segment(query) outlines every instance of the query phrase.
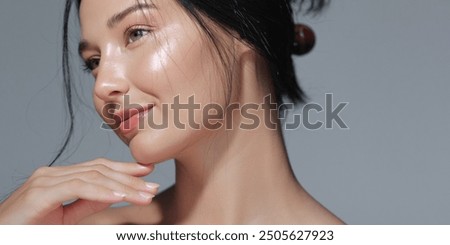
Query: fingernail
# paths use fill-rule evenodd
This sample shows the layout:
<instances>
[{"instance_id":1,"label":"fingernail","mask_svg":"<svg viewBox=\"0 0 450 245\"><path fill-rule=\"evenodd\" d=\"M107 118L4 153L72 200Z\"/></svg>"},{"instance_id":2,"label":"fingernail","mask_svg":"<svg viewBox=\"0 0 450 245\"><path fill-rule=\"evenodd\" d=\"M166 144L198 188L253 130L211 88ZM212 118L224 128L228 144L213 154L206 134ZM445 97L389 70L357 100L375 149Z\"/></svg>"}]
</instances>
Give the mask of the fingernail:
<instances>
[{"instance_id":1,"label":"fingernail","mask_svg":"<svg viewBox=\"0 0 450 245\"><path fill-rule=\"evenodd\" d=\"M137 167L142 170L147 170L152 167L150 166L148 166L139 164Z\"/></svg>"},{"instance_id":2,"label":"fingernail","mask_svg":"<svg viewBox=\"0 0 450 245\"><path fill-rule=\"evenodd\" d=\"M117 191L113 192L113 193L115 196L123 198L126 197L126 194L121 192L115 192Z\"/></svg>"},{"instance_id":3,"label":"fingernail","mask_svg":"<svg viewBox=\"0 0 450 245\"><path fill-rule=\"evenodd\" d=\"M159 184L153 183L145 183L146 187L151 190L155 190L159 188L160 186Z\"/></svg>"},{"instance_id":4,"label":"fingernail","mask_svg":"<svg viewBox=\"0 0 450 245\"><path fill-rule=\"evenodd\" d=\"M139 194L143 199L147 200L151 199L155 197L155 195L149 193L143 192L139 192Z\"/></svg>"}]
</instances>

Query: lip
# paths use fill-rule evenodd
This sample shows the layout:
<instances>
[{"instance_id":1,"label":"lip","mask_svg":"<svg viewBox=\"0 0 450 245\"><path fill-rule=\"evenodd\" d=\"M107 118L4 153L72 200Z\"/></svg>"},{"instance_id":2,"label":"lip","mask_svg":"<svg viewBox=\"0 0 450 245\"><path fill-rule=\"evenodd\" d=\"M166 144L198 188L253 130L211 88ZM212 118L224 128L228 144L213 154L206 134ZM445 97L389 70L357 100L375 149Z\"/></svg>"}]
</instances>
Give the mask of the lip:
<instances>
[{"instance_id":1,"label":"lip","mask_svg":"<svg viewBox=\"0 0 450 245\"><path fill-rule=\"evenodd\" d=\"M143 105L136 104L132 107L126 108L117 112L113 114L115 119L116 118L117 118L119 123L118 127L123 134L127 134L143 126L139 124L141 120L138 120L141 118L147 116L148 112L153 108L153 105L147 105L143 106Z\"/></svg>"}]
</instances>

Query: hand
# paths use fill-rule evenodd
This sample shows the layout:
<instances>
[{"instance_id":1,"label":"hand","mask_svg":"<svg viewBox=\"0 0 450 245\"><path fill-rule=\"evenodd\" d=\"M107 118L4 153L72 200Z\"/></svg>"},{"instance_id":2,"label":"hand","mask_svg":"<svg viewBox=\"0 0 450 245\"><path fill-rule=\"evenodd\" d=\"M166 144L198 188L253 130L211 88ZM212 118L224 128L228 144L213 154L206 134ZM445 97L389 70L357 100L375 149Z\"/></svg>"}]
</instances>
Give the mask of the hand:
<instances>
[{"instance_id":1,"label":"hand","mask_svg":"<svg viewBox=\"0 0 450 245\"><path fill-rule=\"evenodd\" d=\"M157 184L145 183L140 177L148 175L155 169L153 165L144 166L136 163L125 163L115 162L105 159L95 159L97 160L71 166L57 167L43 167L36 170L30 178L16 191L0 205L0 224L76 224L84 218L107 208L113 204L125 201L137 205L147 205L151 202L159 187ZM70 201L74 201L66 206L62 204Z\"/></svg>"}]
</instances>

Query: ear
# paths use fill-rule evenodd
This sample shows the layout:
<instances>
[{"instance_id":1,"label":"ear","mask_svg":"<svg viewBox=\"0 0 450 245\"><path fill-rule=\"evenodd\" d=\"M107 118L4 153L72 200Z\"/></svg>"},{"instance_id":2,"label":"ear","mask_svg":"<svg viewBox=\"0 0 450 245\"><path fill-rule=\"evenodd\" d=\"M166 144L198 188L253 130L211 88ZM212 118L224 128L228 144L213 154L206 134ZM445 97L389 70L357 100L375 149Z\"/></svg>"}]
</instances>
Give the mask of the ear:
<instances>
[{"instance_id":1,"label":"ear","mask_svg":"<svg viewBox=\"0 0 450 245\"><path fill-rule=\"evenodd\" d=\"M234 41L235 52L234 54L238 66L240 79L246 83L240 83L240 89L245 90L247 95L254 99L257 98L262 98L268 94L273 93L273 85L271 73L267 60L256 51L254 47L243 41L235 38ZM253 101L257 101L257 99Z\"/></svg>"}]
</instances>

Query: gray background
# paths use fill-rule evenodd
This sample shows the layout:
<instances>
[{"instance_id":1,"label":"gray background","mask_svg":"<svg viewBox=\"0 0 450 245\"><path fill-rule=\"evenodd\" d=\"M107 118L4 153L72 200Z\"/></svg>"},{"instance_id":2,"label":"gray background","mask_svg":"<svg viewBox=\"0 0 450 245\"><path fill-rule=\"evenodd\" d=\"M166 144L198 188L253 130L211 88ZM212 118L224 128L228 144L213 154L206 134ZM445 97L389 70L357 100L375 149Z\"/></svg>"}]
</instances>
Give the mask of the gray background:
<instances>
[{"instance_id":1,"label":"gray background","mask_svg":"<svg viewBox=\"0 0 450 245\"><path fill-rule=\"evenodd\" d=\"M332 1L331 7L321 16L314 18L298 17L300 21L310 24L318 35L317 47L311 55L296 58L297 69L311 101L324 105L325 93L333 93L335 103L346 102L351 104L340 114L351 129L324 129L310 131L303 128L286 133L286 140L294 169L302 184L321 202L349 224L450 224L450 167L449 163L450 129L450 112L447 98L450 91L450 1L442 0L351 1L351 0ZM34 1L16 0L1 0L0 5L0 80L0 157L0 195L5 195L19 185L36 168L49 162L61 142L66 125L62 95L60 63L60 41L63 0ZM128 150L111 132L100 130L100 120L92 109L90 95L93 83L89 77L80 71L76 73L83 103L78 103L76 135L64 163L75 163L105 156L115 160L131 160ZM165 187L173 183L173 166L169 163L158 167L157 172L149 178ZM324 114L317 114L315 118L323 120ZM76 34L71 39L78 41Z\"/></svg>"}]
</instances>

